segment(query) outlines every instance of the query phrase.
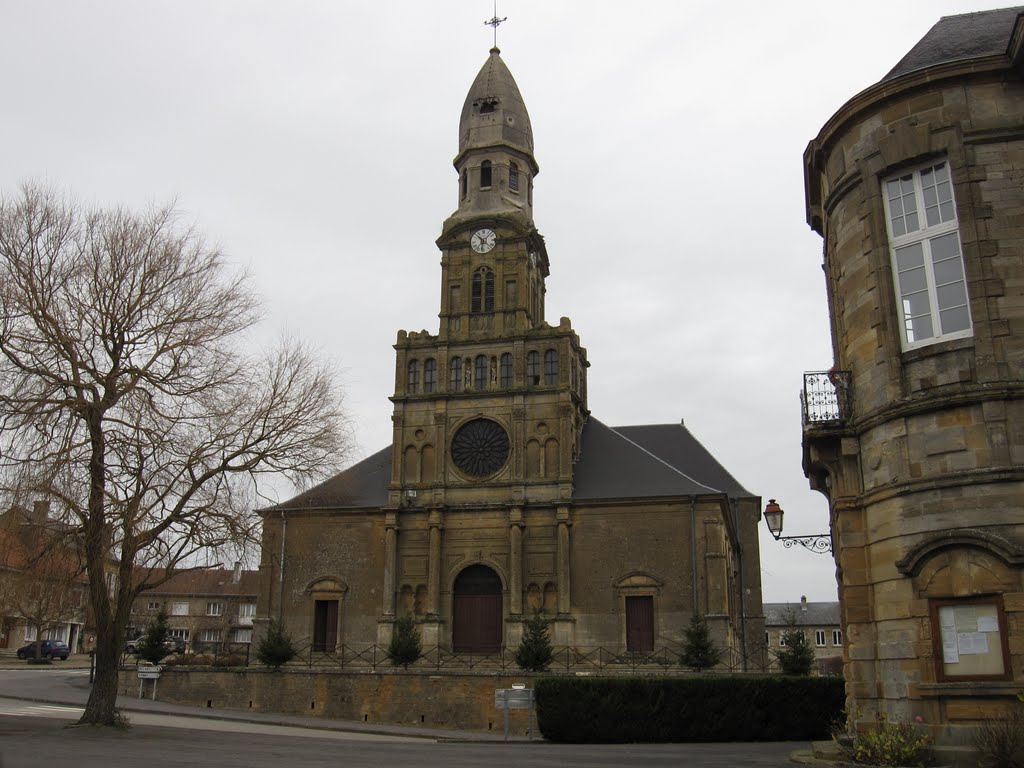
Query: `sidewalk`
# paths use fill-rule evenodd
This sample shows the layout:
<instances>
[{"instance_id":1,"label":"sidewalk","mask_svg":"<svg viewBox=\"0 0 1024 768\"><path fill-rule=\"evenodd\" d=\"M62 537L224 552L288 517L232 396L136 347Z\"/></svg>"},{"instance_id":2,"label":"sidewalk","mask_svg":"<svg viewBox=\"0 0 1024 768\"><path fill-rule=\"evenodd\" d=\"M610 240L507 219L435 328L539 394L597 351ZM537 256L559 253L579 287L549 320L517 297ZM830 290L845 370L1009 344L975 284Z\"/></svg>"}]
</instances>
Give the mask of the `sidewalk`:
<instances>
[{"instance_id":1,"label":"sidewalk","mask_svg":"<svg viewBox=\"0 0 1024 768\"><path fill-rule=\"evenodd\" d=\"M449 742L505 742L502 730L491 732L467 731L373 723L240 710L203 708L169 703L134 696L118 695L117 707L130 715L132 711L169 714L184 717L297 727L315 730L397 736ZM10 685L2 685L3 697L43 703L84 706L89 694L88 675L80 674L69 679L36 681L45 685L33 685L31 680L13 692ZM24 660L0 658L0 682L5 671L28 670L38 672L42 678L50 678L50 673L65 670L88 670L91 665L89 655L74 655L65 661L58 660L46 665L33 665ZM526 736L509 736L508 743L531 743ZM533 742L540 743L544 742L539 733L535 732Z\"/></svg>"}]
</instances>

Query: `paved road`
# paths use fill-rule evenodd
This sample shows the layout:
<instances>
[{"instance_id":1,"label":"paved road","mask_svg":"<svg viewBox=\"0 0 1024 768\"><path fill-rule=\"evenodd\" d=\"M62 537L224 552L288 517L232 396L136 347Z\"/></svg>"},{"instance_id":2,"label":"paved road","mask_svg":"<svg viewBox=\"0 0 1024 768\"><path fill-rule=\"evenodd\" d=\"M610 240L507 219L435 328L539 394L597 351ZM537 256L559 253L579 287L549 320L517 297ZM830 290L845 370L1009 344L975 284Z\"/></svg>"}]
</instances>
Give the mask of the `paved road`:
<instances>
[{"instance_id":1,"label":"paved road","mask_svg":"<svg viewBox=\"0 0 1024 768\"><path fill-rule=\"evenodd\" d=\"M132 727L125 730L73 727L88 693L87 671L52 669L0 669L0 736L0 768L34 768L38 766L74 766L78 768L108 768L121 765L154 768L206 765L228 768L281 768L323 766L408 768L439 765L448 768L555 768L640 766L650 768L779 768L790 765L788 755L805 744L781 743L752 744L574 745L498 741L450 742L453 732L385 726L364 729L363 724L274 715L198 709L121 697L118 705L134 707L127 713Z\"/></svg>"}]
</instances>

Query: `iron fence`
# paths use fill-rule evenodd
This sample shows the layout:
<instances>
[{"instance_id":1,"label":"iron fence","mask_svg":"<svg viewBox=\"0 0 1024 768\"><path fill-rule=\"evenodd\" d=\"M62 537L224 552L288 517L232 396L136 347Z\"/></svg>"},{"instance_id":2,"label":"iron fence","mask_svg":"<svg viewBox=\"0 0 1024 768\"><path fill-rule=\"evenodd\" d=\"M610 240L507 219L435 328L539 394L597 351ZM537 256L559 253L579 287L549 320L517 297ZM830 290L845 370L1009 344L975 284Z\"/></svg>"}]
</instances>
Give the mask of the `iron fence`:
<instances>
[{"instance_id":1,"label":"iron fence","mask_svg":"<svg viewBox=\"0 0 1024 768\"><path fill-rule=\"evenodd\" d=\"M801 397L803 425L840 425L848 422L852 410L851 385L852 379L849 371L830 370L804 373Z\"/></svg>"}]
</instances>

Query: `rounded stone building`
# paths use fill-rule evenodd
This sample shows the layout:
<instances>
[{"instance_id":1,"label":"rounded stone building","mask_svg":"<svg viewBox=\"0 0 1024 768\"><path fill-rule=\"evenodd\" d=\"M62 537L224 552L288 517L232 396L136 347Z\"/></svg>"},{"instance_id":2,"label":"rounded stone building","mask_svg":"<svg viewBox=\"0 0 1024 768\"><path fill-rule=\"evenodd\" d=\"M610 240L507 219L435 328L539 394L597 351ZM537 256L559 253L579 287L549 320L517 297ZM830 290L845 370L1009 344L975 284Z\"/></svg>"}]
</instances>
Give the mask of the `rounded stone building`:
<instances>
[{"instance_id":1,"label":"rounded stone building","mask_svg":"<svg viewBox=\"0 0 1024 768\"><path fill-rule=\"evenodd\" d=\"M831 371L805 375L803 462L812 486L829 497L846 648L847 709L856 725L924 718L941 744L967 739L966 727L1005 708L1024 683L1024 83L1024 7L942 18L889 74L842 106L810 143L804 156L808 222L822 237L835 366Z\"/></svg>"}]
</instances>

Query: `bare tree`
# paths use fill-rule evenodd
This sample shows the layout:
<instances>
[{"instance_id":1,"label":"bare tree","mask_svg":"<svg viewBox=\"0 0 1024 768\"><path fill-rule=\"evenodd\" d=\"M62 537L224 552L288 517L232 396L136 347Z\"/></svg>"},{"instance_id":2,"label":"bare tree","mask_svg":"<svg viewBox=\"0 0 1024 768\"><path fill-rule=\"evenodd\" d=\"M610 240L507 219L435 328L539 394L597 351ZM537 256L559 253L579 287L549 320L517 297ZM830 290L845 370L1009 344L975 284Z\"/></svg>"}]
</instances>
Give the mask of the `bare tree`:
<instances>
[{"instance_id":1,"label":"bare tree","mask_svg":"<svg viewBox=\"0 0 1024 768\"><path fill-rule=\"evenodd\" d=\"M203 551L252 538L257 524L251 503L258 478L268 474L283 475L300 484L335 471L344 457L348 437L333 369L300 344L286 340L262 355L247 354L247 333L260 315L245 274L229 270L221 254L192 229L179 226L172 208L157 208L141 213L119 210L89 210L49 189L26 185L16 197L0 200L0 464L5 490L17 499L33 495L51 499L80 534L97 634L95 681L81 723L115 724L118 663L133 600L143 590L161 583Z\"/></svg>"}]
</instances>

